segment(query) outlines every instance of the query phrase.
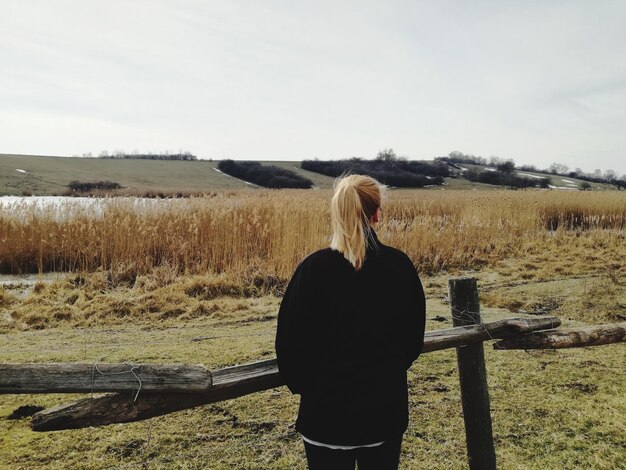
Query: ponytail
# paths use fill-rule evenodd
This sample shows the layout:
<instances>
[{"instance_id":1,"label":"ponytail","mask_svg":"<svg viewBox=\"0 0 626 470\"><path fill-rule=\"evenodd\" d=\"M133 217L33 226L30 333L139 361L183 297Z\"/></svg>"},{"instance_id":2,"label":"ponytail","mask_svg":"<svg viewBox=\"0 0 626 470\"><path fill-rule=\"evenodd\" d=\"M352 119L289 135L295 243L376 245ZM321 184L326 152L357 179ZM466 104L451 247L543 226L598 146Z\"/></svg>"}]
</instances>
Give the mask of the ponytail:
<instances>
[{"instance_id":1,"label":"ponytail","mask_svg":"<svg viewBox=\"0 0 626 470\"><path fill-rule=\"evenodd\" d=\"M333 232L331 247L343 254L346 259L353 265L356 270L360 270L364 264L367 246L372 237L370 221L381 203L382 194L384 187L374 179L368 176L358 175L349 175L335 181L335 191L331 203L331 216Z\"/></svg>"}]
</instances>

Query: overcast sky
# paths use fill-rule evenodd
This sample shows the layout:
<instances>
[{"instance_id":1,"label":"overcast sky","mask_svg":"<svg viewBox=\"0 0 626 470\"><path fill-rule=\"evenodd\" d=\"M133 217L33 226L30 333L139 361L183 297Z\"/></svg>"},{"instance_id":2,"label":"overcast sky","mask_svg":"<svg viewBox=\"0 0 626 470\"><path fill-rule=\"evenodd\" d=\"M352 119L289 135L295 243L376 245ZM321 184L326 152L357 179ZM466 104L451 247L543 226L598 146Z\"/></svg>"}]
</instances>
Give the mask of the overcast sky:
<instances>
[{"instance_id":1,"label":"overcast sky","mask_svg":"<svg viewBox=\"0 0 626 470\"><path fill-rule=\"evenodd\" d=\"M494 155L544 167L555 161L588 171L611 169L626 174L626 2L622 0L504 1L374 1L286 1L42 0L0 0L0 153L72 155L90 152L187 150L202 158L281 159L372 157L383 148L392 147L397 154L413 159L429 159L455 150L486 157Z\"/></svg>"}]
</instances>

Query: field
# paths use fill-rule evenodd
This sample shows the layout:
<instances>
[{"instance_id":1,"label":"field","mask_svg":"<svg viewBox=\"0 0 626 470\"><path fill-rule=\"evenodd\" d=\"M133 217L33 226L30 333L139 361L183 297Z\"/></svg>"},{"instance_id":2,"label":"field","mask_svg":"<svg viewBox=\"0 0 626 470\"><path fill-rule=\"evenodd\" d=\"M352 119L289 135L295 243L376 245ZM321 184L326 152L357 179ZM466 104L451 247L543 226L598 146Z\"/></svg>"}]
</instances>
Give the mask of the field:
<instances>
[{"instance_id":1,"label":"field","mask_svg":"<svg viewBox=\"0 0 626 470\"><path fill-rule=\"evenodd\" d=\"M139 206L128 200L105 201L97 212L80 205L51 208L13 207L0 209L0 269L8 275L56 271L60 274L14 278L0 289L0 360L4 362L107 361L202 363L211 369L271 357L277 310L283 288L298 261L307 253L328 244L328 191L226 190L201 198L161 201ZM626 194L618 192L568 193L536 191L389 191L378 233L382 241L405 250L419 269L427 294L427 330L451 327L446 280L458 274L478 277L484 321L514 316L557 315L565 325L622 322L626 319ZM285 387L132 424L50 433L32 433L26 419L6 419L20 405L53 406L75 397L45 394L0 397L0 467L101 468L304 468L304 451L293 424L298 402ZM557 351L494 351L485 344L497 458L501 468L626 468L626 381L624 344ZM406 435L400 468L466 468L465 445L455 353L450 350L424 354L410 370L411 423Z\"/></svg>"},{"instance_id":2,"label":"field","mask_svg":"<svg viewBox=\"0 0 626 470\"><path fill-rule=\"evenodd\" d=\"M67 185L71 180L88 181L113 181L136 193L152 191L177 192L175 191L206 192L217 190L246 188L245 184L215 171L216 163L207 161L174 161L105 159L91 158L71 158L13 155L0 155L0 195L20 195L25 191L34 195L46 195L63 194L67 189ZM19 168L27 173L17 172Z\"/></svg>"},{"instance_id":3,"label":"field","mask_svg":"<svg viewBox=\"0 0 626 470\"><path fill-rule=\"evenodd\" d=\"M112 181L118 183L123 187L119 194L143 195L148 194L195 194L234 189L245 189L251 187L245 183L216 171L218 162L204 160L194 161L170 161L56 157L0 154L0 195L59 195L66 192L68 183L74 180L83 181ZM261 164L274 165L289 169L313 181L315 187L325 189L332 188L334 179L320 174L301 169L298 161L265 161ZM497 187L480 183L474 183L462 178L446 178L445 189L464 189L493 190ZM559 177L555 177L554 185L565 188L569 186ZM607 185L592 183L593 189L608 189ZM437 187L424 190L438 191L443 188ZM580 180L565 178L579 185ZM474 164L464 166L474 168ZM542 177L547 175L533 174Z\"/></svg>"}]
</instances>

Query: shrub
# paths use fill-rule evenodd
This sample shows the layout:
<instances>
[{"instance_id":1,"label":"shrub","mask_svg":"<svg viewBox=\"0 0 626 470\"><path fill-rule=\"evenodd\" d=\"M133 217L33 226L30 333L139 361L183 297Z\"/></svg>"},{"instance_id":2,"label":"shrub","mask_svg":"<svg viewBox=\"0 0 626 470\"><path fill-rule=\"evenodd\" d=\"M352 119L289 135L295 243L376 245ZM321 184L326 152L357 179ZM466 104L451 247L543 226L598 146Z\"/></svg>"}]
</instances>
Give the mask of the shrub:
<instances>
[{"instance_id":1,"label":"shrub","mask_svg":"<svg viewBox=\"0 0 626 470\"><path fill-rule=\"evenodd\" d=\"M94 190L106 191L110 191L119 189L122 187L119 183L108 181L82 182L74 180L67 185L69 189L70 193L88 193Z\"/></svg>"},{"instance_id":2,"label":"shrub","mask_svg":"<svg viewBox=\"0 0 626 470\"><path fill-rule=\"evenodd\" d=\"M490 163L484 158L479 156L469 155L464 154L458 151L454 151L443 157L439 157L435 160L439 161L455 163L468 164L481 165L486 166Z\"/></svg>"},{"instance_id":3,"label":"shrub","mask_svg":"<svg viewBox=\"0 0 626 470\"><path fill-rule=\"evenodd\" d=\"M343 174L355 173L368 175L389 186L402 187L423 187L429 185L439 185L443 183L443 177L450 174L447 164L441 162L429 163L414 161L378 158L374 160L365 160L357 158L346 160L329 161L311 160L306 160L301 163L301 168L336 178Z\"/></svg>"},{"instance_id":4,"label":"shrub","mask_svg":"<svg viewBox=\"0 0 626 470\"><path fill-rule=\"evenodd\" d=\"M296 188L305 189L309 188L313 185L312 181L290 170L272 165L262 165L258 162L249 161L237 162L230 159L219 161L218 168L219 170L229 175L264 187L277 189L280 188Z\"/></svg>"}]
</instances>

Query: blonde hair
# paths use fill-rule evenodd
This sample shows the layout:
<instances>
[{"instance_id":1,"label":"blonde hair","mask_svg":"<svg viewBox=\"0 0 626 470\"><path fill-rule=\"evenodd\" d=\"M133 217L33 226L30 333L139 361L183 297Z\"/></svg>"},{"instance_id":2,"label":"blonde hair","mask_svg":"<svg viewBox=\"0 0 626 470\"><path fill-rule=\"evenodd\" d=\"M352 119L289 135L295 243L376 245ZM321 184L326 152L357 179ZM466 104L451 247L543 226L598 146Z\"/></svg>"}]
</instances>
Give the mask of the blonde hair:
<instances>
[{"instance_id":1,"label":"blonde hair","mask_svg":"<svg viewBox=\"0 0 626 470\"><path fill-rule=\"evenodd\" d=\"M376 211L380 207L385 187L373 178L368 176L352 174L335 180L333 197L331 203L331 218L333 233L330 248L341 252L357 271L361 269L365 260L367 244L372 242L372 236L370 222Z\"/></svg>"}]
</instances>

